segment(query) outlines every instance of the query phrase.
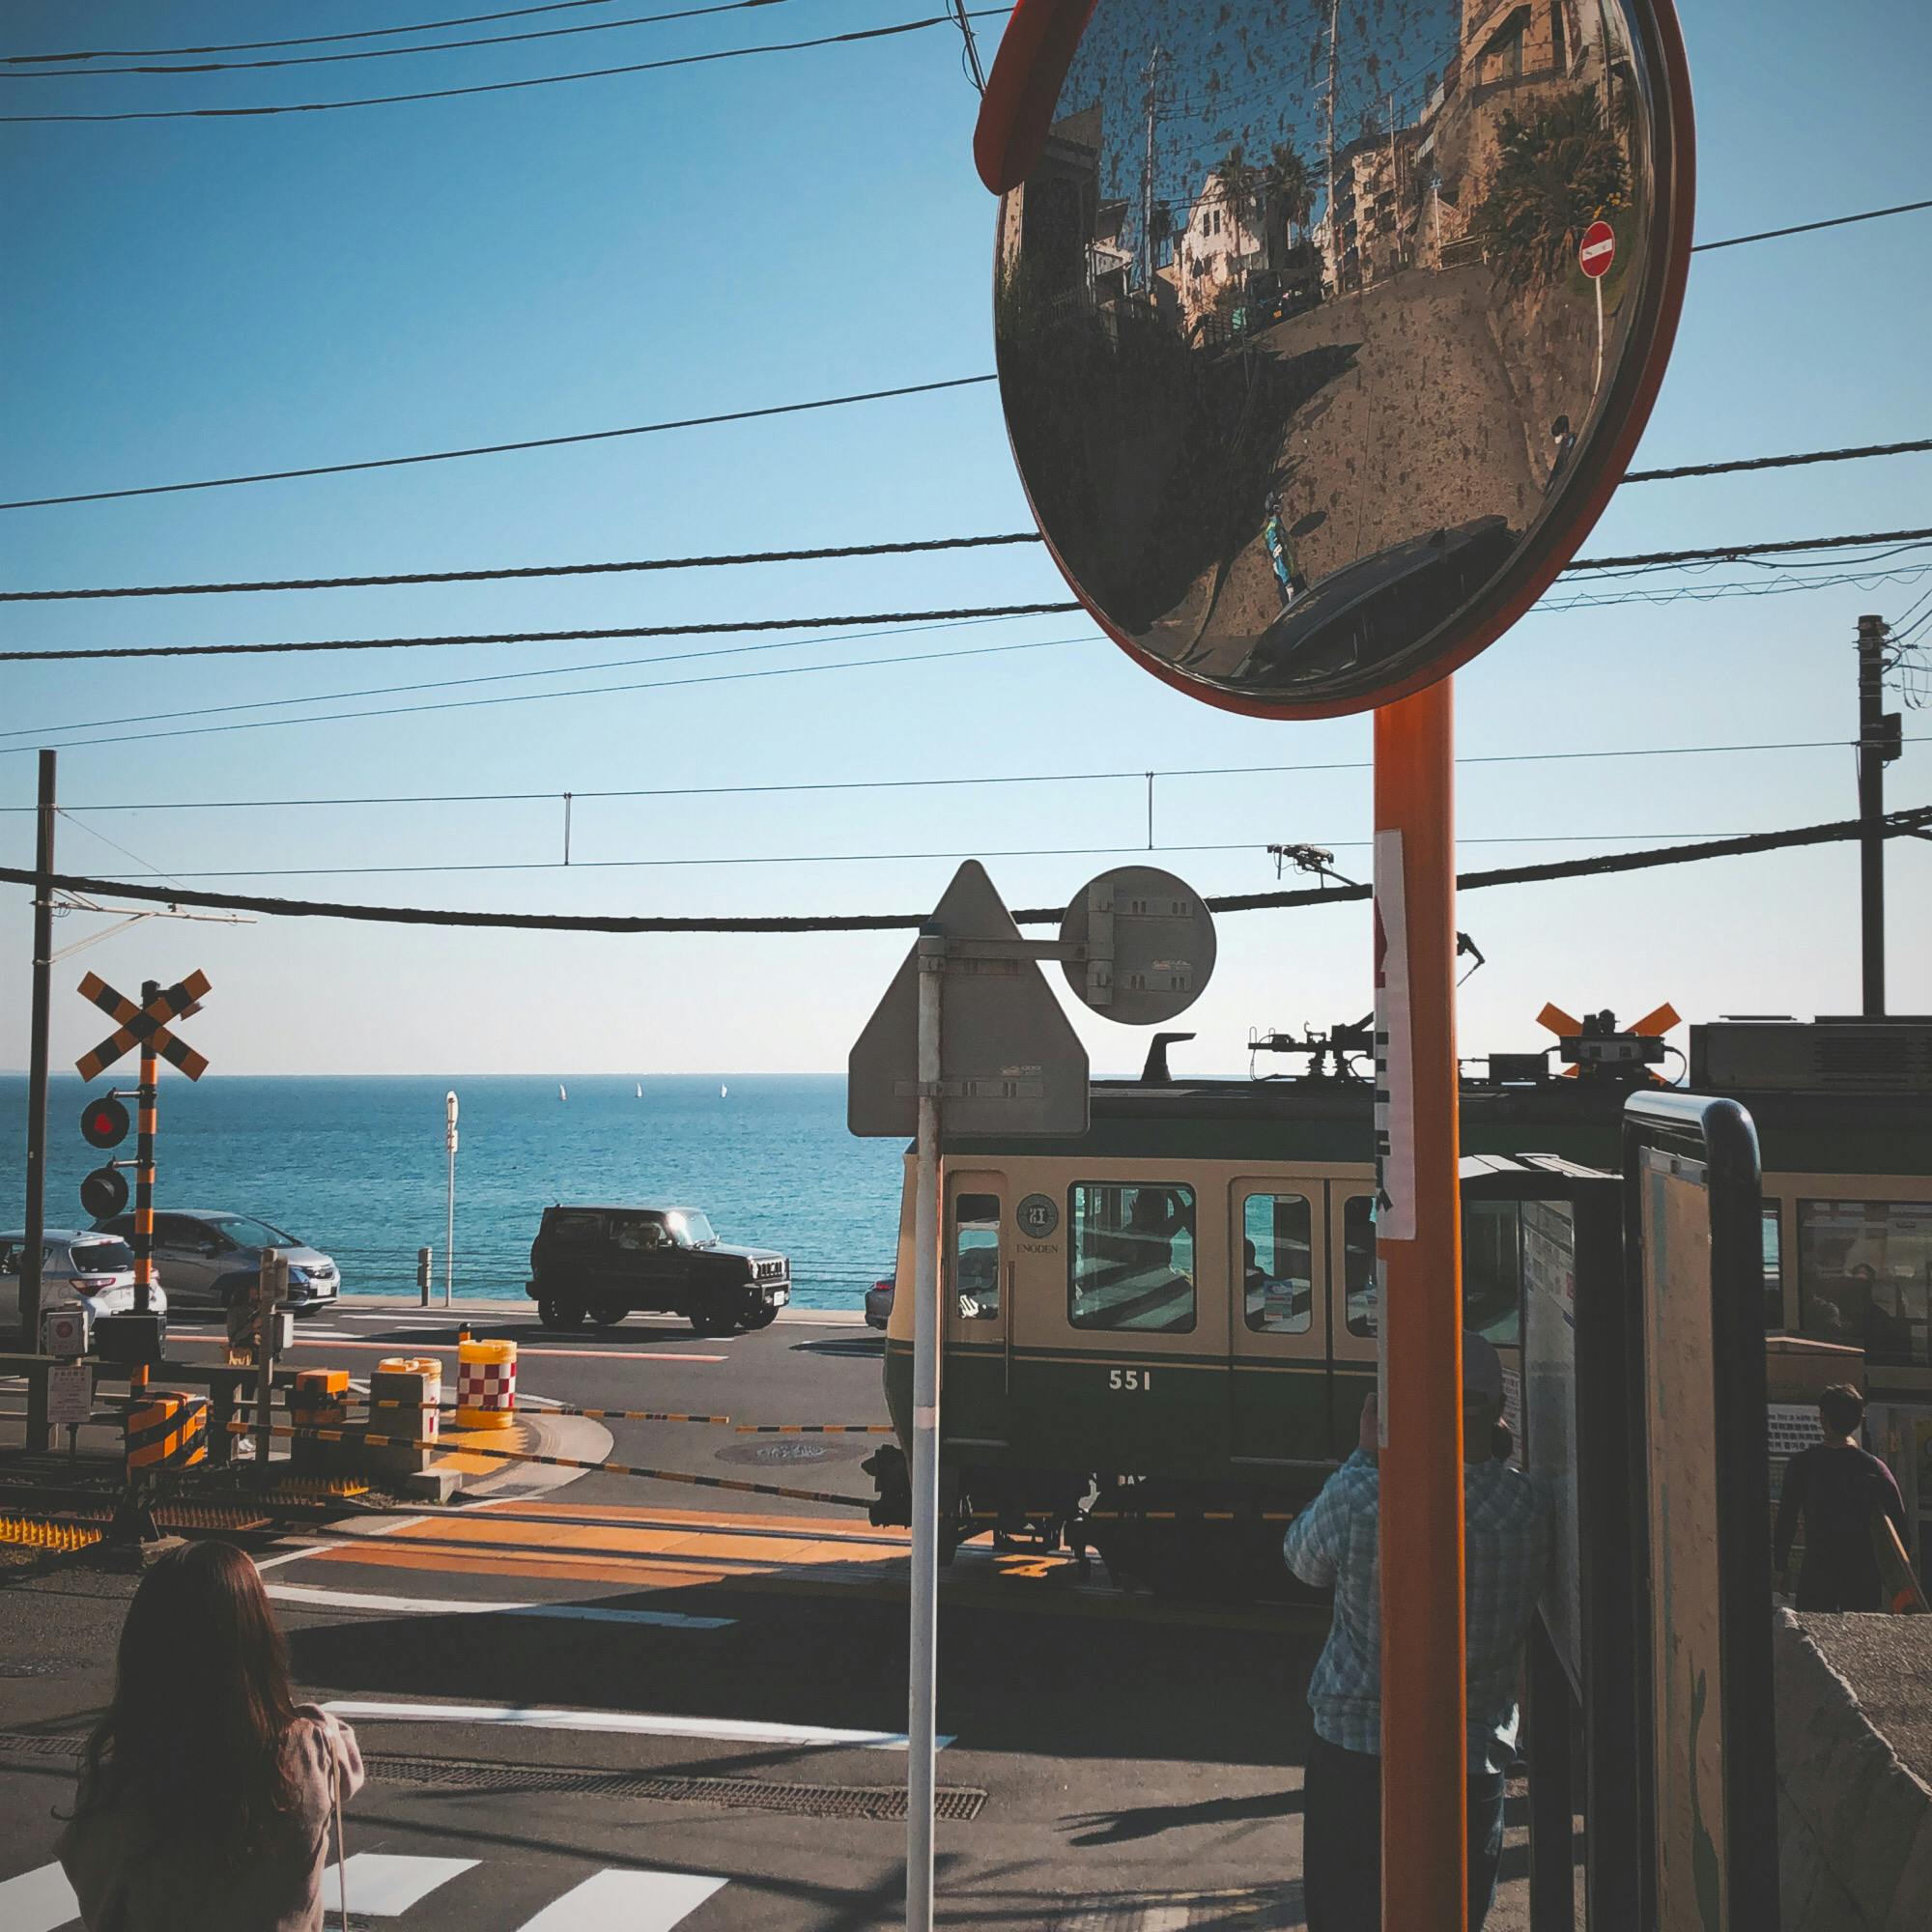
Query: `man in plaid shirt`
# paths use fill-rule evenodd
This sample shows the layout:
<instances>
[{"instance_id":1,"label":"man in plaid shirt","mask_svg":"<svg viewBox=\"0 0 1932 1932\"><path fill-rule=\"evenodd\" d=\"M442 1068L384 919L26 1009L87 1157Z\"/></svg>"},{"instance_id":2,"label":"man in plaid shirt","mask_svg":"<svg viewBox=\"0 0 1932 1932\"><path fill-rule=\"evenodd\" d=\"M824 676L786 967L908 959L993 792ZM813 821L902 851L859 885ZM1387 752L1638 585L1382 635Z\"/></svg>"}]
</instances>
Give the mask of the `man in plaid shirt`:
<instances>
[{"instance_id":1,"label":"man in plaid shirt","mask_svg":"<svg viewBox=\"0 0 1932 1932\"><path fill-rule=\"evenodd\" d=\"M1284 1550L1289 1566L1304 1582L1335 1591L1330 1634L1309 1684L1315 1735L1304 1778L1304 1900L1309 1932L1376 1932L1380 1923L1380 1753L1378 1416L1374 1395L1363 1407L1360 1445L1286 1532ZM1514 1751L1518 1719L1515 1692L1520 1652L1550 1558L1552 1531L1548 1499L1531 1479L1492 1456L1492 1437L1504 1405L1501 1364L1494 1349L1480 1336L1464 1332L1463 1387L1469 1865L1468 1926L1478 1932L1492 1901L1501 1850L1505 1769Z\"/></svg>"}]
</instances>

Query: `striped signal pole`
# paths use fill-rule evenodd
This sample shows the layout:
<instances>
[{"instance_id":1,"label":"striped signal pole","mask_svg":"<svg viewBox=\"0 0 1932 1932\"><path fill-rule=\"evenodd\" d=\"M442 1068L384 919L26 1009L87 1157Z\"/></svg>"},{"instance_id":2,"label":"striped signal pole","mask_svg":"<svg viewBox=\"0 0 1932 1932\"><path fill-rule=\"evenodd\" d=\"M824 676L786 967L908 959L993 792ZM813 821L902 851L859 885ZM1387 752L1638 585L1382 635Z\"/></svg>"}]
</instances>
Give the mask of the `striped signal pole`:
<instances>
[{"instance_id":1,"label":"striped signal pole","mask_svg":"<svg viewBox=\"0 0 1932 1932\"><path fill-rule=\"evenodd\" d=\"M157 1054L152 1036L141 1041L137 1096L137 1133L134 1208L135 1310L143 1314L150 1312L154 1278L154 1204L158 1091ZM161 990L157 981L144 980L141 990L141 1004L144 1009L154 1004ZM149 1372L145 1363L130 1370L130 1389L146 1387Z\"/></svg>"}]
</instances>

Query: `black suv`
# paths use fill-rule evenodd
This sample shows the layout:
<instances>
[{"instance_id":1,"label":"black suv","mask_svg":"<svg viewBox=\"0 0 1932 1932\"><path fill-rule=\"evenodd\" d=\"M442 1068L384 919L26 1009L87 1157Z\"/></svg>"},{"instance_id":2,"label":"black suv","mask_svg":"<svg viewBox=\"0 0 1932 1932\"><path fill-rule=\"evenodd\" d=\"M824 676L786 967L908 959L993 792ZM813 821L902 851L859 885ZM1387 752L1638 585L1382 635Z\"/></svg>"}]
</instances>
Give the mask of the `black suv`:
<instances>
[{"instance_id":1,"label":"black suv","mask_svg":"<svg viewBox=\"0 0 1932 1932\"><path fill-rule=\"evenodd\" d=\"M685 1315L699 1334L717 1335L768 1325L790 1296L789 1263L780 1253L720 1243L704 1212L694 1208L555 1205L546 1209L530 1254L532 1278L527 1285L545 1326L561 1329L579 1328L586 1319L599 1326L613 1326L635 1310Z\"/></svg>"}]
</instances>

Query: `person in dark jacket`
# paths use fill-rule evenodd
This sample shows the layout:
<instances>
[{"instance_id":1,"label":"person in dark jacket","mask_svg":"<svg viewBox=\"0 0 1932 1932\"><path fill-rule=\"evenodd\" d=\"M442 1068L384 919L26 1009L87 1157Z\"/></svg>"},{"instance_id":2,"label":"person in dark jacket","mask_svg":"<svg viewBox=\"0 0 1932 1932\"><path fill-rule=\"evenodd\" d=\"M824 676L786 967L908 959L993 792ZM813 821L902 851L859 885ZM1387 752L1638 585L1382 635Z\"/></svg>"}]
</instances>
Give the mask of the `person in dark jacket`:
<instances>
[{"instance_id":1,"label":"person in dark jacket","mask_svg":"<svg viewBox=\"0 0 1932 1932\"><path fill-rule=\"evenodd\" d=\"M1898 1486L1887 1464L1858 1444L1865 1405L1858 1389L1840 1384L1825 1390L1818 1401L1824 1440L1792 1458L1785 1470L1776 1528L1776 1560L1780 1589L1789 1594L1791 1549L1802 1517L1805 1552L1795 1599L1799 1610L1877 1611L1883 1606L1882 1581L1872 1533L1887 1516L1904 1537L1907 1518Z\"/></svg>"}]
</instances>

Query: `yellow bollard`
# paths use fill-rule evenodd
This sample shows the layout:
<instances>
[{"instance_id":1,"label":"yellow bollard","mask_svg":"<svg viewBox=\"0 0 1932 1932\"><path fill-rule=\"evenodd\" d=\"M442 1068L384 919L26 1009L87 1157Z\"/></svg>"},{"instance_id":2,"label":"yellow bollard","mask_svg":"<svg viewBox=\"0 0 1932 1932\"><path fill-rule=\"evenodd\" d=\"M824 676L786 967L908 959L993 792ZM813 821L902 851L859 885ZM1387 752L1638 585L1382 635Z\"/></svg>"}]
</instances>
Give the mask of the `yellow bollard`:
<instances>
[{"instance_id":1,"label":"yellow bollard","mask_svg":"<svg viewBox=\"0 0 1932 1932\"><path fill-rule=\"evenodd\" d=\"M458 1428L484 1430L510 1428L515 1419L517 1343L507 1340L468 1340L458 1344L458 1388L455 1417Z\"/></svg>"}]
</instances>

